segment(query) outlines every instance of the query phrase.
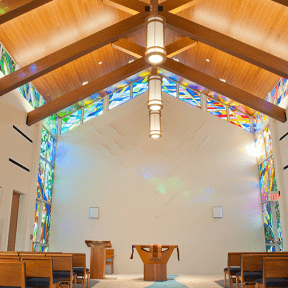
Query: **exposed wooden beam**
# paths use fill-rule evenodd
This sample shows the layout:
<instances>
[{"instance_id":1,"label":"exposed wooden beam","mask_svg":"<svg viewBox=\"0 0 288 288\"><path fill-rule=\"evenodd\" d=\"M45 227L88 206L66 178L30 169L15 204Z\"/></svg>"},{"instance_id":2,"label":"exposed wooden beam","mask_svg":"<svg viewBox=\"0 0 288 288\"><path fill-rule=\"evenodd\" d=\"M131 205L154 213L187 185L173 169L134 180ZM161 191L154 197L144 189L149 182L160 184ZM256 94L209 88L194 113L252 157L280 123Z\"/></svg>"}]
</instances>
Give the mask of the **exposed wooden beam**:
<instances>
[{"instance_id":1,"label":"exposed wooden beam","mask_svg":"<svg viewBox=\"0 0 288 288\"><path fill-rule=\"evenodd\" d=\"M98 49L110 43L115 41L129 33L138 29L144 26L144 22L147 15L146 13L141 13L130 17L98 32L64 48L57 51L18 70L0 79L0 96L5 94L20 86L54 70L93 51Z\"/></svg>"},{"instance_id":2,"label":"exposed wooden beam","mask_svg":"<svg viewBox=\"0 0 288 288\"><path fill-rule=\"evenodd\" d=\"M141 46L126 39L122 38L121 38L115 42L112 43L111 46L126 53L131 55L136 58L140 58L144 56L145 54L145 47ZM184 37L166 46L167 57L172 57L190 48L194 47L197 43L198 42L193 40L188 37Z\"/></svg>"},{"instance_id":3,"label":"exposed wooden beam","mask_svg":"<svg viewBox=\"0 0 288 288\"><path fill-rule=\"evenodd\" d=\"M141 58L99 78L64 95L28 113L27 121L27 125L30 126L44 119L50 115L58 112L65 108L78 102L114 84L143 70L147 69L150 65L142 58Z\"/></svg>"},{"instance_id":4,"label":"exposed wooden beam","mask_svg":"<svg viewBox=\"0 0 288 288\"><path fill-rule=\"evenodd\" d=\"M130 41L124 38L120 38L120 39L115 42L114 42L111 44L113 48L115 48L130 55L131 55L136 58L140 58L144 56L145 54L145 47L141 46Z\"/></svg>"},{"instance_id":5,"label":"exposed wooden beam","mask_svg":"<svg viewBox=\"0 0 288 288\"><path fill-rule=\"evenodd\" d=\"M143 2L138 0L103 0L103 4L104 2L105 4L116 8L130 14L135 15L140 12L140 13L145 11L145 6L147 6L148 5Z\"/></svg>"},{"instance_id":6,"label":"exposed wooden beam","mask_svg":"<svg viewBox=\"0 0 288 288\"><path fill-rule=\"evenodd\" d=\"M167 55L167 57L172 57L185 51L197 45L197 41L193 40L187 36L185 37L180 39L170 44L165 47Z\"/></svg>"},{"instance_id":7,"label":"exposed wooden beam","mask_svg":"<svg viewBox=\"0 0 288 288\"><path fill-rule=\"evenodd\" d=\"M183 33L193 39L204 43L215 48L223 51L248 62L285 78L288 78L288 62L282 59L254 47L237 40L213 30L173 14L163 11L165 12L159 12L159 14L165 17L168 28L183 34Z\"/></svg>"},{"instance_id":8,"label":"exposed wooden beam","mask_svg":"<svg viewBox=\"0 0 288 288\"><path fill-rule=\"evenodd\" d=\"M178 13L182 11L199 3L199 2L203 2L205 0L168 0L160 4L161 5L163 6L163 11L170 12L174 14Z\"/></svg>"},{"instance_id":9,"label":"exposed wooden beam","mask_svg":"<svg viewBox=\"0 0 288 288\"><path fill-rule=\"evenodd\" d=\"M288 7L288 0L271 0L273 1Z\"/></svg>"},{"instance_id":10,"label":"exposed wooden beam","mask_svg":"<svg viewBox=\"0 0 288 288\"><path fill-rule=\"evenodd\" d=\"M41 6L49 2L54 1L52 0L26 0L16 1L17 3L14 2L12 6L8 5L9 1L5 1L5 3L1 2L1 9L2 11L7 9L6 13L1 15L0 18L0 25L13 19L28 12ZM7 5L6 7L4 6Z\"/></svg>"},{"instance_id":11,"label":"exposed wooden beam","mask_svg":"<svg viewBox=\"0 0 288 288\"><path fill-rule=\"evenodd\" d=\"M284 123L286 120L285 109L273 104L266 101L256 96L245 91L223 82L215 78L183 64L170 59L168 59L162 64L158 66L166 70L176 74L186 79L187 79L227 97L258 111L266 115Z\"/></svg>"},{"instance_id":12,"label":"exposed wooden beam","mask_svg":"<svg viewBox=\"0 0 288 288\"><path fill-rule=\"evenodd\" d=\"M158 13L158 0L150 0L150 11L152 15L157 15Z\"/></svg>"}]
</instances>

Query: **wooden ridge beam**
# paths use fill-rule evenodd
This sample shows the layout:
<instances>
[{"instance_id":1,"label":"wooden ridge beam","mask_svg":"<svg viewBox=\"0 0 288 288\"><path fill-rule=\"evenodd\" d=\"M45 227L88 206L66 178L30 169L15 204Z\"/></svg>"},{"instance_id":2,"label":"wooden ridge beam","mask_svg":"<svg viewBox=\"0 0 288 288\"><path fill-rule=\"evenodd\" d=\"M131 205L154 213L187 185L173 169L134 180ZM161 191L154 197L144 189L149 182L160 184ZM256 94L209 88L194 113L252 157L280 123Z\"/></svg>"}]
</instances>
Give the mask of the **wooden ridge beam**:
<instances>
[{"instance_id":1,"label":"wooden ridge beam","mask_svg":"<svg viewBox=\"0 0 288 288\"><path fill-rule=\"evenodd\" d=\"M273 1L288 7L288 0L271 0Z\"/></svg>"},{"instance_id":2,"label":"wooden ridge beam","mask_svg":"<svg viewBox=\"0 0 288 288\"><path fill-rule=\"evenodd\" d=\"M168 71L176 74L182 77L214 91L258 111L281 122L286 122L286 118L285 109L264 100L256 96L245 91L223 82L215 78L183 64L172 60L168 59L163 63L158 66Z\"/></svg>"},{"instance_id":3,"label":"wooden ridge beam","mask_svg":"<svg viewBox=\"0 0 288 288\"><path fill-rule=\"evenodd\" d=\"M205 1L203 0L168 0L164 2L159 5L163 6L163 11L170 12L174 14L178 13L182 11L199 3L200 2Z\"/></svg>"},{"instance_id":4,"label":"wooden ridge beam","mask_svg":"<svg viewBox=\"0 0 288 288\"><path fill-rule=\"evenodd\" d=\"M18 3L16 4L11 5L11 10L0 16L0 25L13 19L28 12L37 8L43 5L52 1L54 0L33 0L25 1L21 0L23 1L15 1ZM5 10L5 7L2 7L6 4L2 2L1 6L2 10Z\"/></svg>"},{"instance_id":5,"label":"wooden ridge beam","mask_svg":"<svg viewBox=\"0 0 288 288\"><path fill-rule=\"evenodd\" d=\"M78 102L114 84L143 70L147 69L150 65L142 58L135 61L124 66L101 77L62 96L28 113L27 121L27 125L30 126L42 120L51 115L60 111L65 108Z\"/></svg>"},{"instance_id":6,"label":"wooden ridge beam","mask_svg":"<svg viewBox=\"0 0 288 288\"><path fill-rule=\"evenodd\" d=\"M115 42L111 43L112 47L131 55L136 58L139 58L144 57L145 53L145 47L141 46L126 39L122 38L121 38ZM167 57L172 57L184 51L193 47L197 44L197 43L198 42L193 40L188 37L184 37L170 44L165 47L167 53Z\"/></svg>"},{"instance_id":7,"label":"wooden ridge beam","mask_svg":"<svg viewBox=\"0 0 288 288\"><path fill-rule=\"evenodd\" d=\"M288 78L288 62L282 59L254 47L237 40L213 30L173 14L164 11L158 13L166 19L166 24L168 28L183 34L183 33L193 39L204 43L208 45L232 55L273 73L285 78Z\"/></svg>"},{"instance_id":8,"label":"wooden ridge beam","mask_svg":"<svg viewBox=\"0 0 288 288\"><path fill-rule=\"evenodd\" d=\"M145 6L149 6L148 5L141 1L137 0L103 0L103 3L107 5L111 6L130 14L135 15L138 13L145 12Z\"/></svg>"},{"instance_id":9,"label":"wooden ridge beam","mask_svg":"<svg viewBox=\"0 0 288 288\"><path fill-rule=\"evenodd\" d=\"M20 69L0 79L0 96L1 96L11 91L24 84L40 77L62 66L98 49L106 45L115 41L129 33L134 31L144 26L144 22L147 15L146 13L141 13L130 17L104 29L59 50Z\"/></svg>"}]
</instances>

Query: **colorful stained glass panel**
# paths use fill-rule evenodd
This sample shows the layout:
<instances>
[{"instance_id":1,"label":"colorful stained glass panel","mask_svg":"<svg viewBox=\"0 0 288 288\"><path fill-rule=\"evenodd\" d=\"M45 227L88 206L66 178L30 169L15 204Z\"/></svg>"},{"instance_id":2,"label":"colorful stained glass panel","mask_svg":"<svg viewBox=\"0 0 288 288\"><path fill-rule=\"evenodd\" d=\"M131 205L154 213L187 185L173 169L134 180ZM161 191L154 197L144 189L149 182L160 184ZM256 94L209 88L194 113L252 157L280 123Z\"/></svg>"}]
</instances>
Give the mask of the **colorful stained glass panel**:
<instances>
[{"instance_id":1,"label":"colorful stained glass panel","mask_svg":"<svg viewBox=\"0 0 288 288\"><path fill-rule=\"evenodd\" d=\"M34 109L39 108L41 95L39 93L31 83L31 90L30 90L31 92L29 96L30 96L28 100L28 101L30 104Z\"/></svg>"},{"instance_id":2,"label":"colorful stained glass panel","mask_svg":"<svg viewBox=\"0 0 288 288\"><path fill-rule=\"evenodd\" d=\"M262 132L256 139L255 142L256 147L258 155L259 155L258 158L258 163L259 163L265 159L266 157L266 155L265 140Z\"/></svg>"},{"instance_id":3,"label":"colorful stained glass panel","mask_svg":"<svg viewBox=\"0 0 288 288\"><path fill-rule=\"evenodd\" d=\"M256 133L260 131L262 129L267 118L267 116L257 111L253 116L254 124L254 133Z\"/></svg>"},{"instance_id":4,"label":"colorful stained glass panel","mask_svg":"<svg viewBox=\"0 0 288 288\"><path fill-rule=\"evenodd\" d=\"M167 78L163 77L162 80L162 91L174 97L177 97L177 83Z\"/></svg>"},{"instance_id":5,"label":"colorful stained glass panel","mask_svg":"<svg viewBox=\"0 0 288 288\"><path fill-rule=\"evenodd\" d=\"M43 199L44 195L44 187L45 173L45 169L46 163L40 156L40 159L38 171L37 189L36 197L39 198Z\"/></svg>"},{"instance_id":6,"label":"colorful stained glass panel","mask_svg":"<svg viewBox=\"0 0 288 288\"><path fill-rule=\"evenodd\" d=\"M263 130L263 135L265 143L266 151L266 156L268 157L269 155L273 153L272 142L271 138L271 134L269 126L268 125L264 131Z\"/></svg>"},{"instance_id":7,"label":"colorful stained glass panel","mask_svg":"<svg viewBox=\"0 0 288 288\"><path fill-rule=\"evenodd\" d=\"M46 201L51 202L52 196L53 183L54 177L54 167L47 163L46 165L46 169L45 186L45 193L43 199Z\"/></svg>"},{"instance_id":8,"label":"colorful stained glass panel","mask_svg":"<svg viewBox=\"0 0 288 288\"><path fill-rule=\"evenodd\" d=\"M46 158L54 167L55 161L56 144L56 141L50 134L48 137L48 144L47 149Z\"/></svg>"},{"instance_id":9,"label":"colorful stained glass panel","mask_svg":"<svg viewBox=\"0 0 288 288\"><path fill-rule=\"evenodd\" d=\"M81 106L86 106L92 104L92 103L101 99L101 96L97 93L94 94L87 98L83 100L78 102L78 105Z\"/></svg>"},{"instance_id":10,"label":"colorful stained glass panel","mask_svg":"<svg viewBox=\"0 0 288 288\"><path fill-rule=\"evenodd\" d=\"M58 131L58 118L56 114L53 114L43 120L43 124L53 135L57 137Z\"/></svg>"},{"instance_id":11,"label":"colorful stained glass panel","mask_svg":"<svg viewBox=\"0 0 288 288\"><path fill-rule=\"evenodd\" d=\"M38 225L39 213L39 209L40 205L38 201L36 201L36 204L34 216L34 220L33 235L33 242L37 241L36 240L38 229Z\"/></svg>"},{"instance_id":12,"label":"colorful stained glass panel","mask_svg":"<svg viewBox=\"0 0 288 288\"><path fill-rule=\"evenodd\" d=\"M275 252L276 250L275 251L275 246L269 245L267 245L266 248L266 252Z\"/></svg>"},{"instance_id":13,"label":"colorful stained glass panel","mask_svg":"<svg viewBox=\"0 0 288 288\"><path fill-rule=\"evenodd\" d=\"M231 123L239 127L240 127L249 132L251 131L250 126L250 118L248 115L244 114L241 112L233 108L229 107L230 119L230 123Z\"/></svg>"},{"instance_id":14,"label":"colorful stained glass panel","mask_svg":"<svg viewBox=\"0 0 288 288\"><path fill-rule=\"evenodd\" d=\"M47 148L49 133L45 130L47 129L42 128L41 144L40 153L40 155L46 158Z\"/></svg>"},{"instance_id":15,"label":"colorful stained glass panel","mask_svg":"<svg viewBox=\"0 0 288 288\"><path fill-rule=\"evenodd\" d=\"M70 106L58 112L57 113L58 116L62 118L63 117L69 114L70 114L75 111L81 108L79 104L78 106L78 103L75 104Z\"/></svg>"},{"instance_id":16,"label":"colorful stained glass panel","mask_svg":"<svg viewBox=\"0 0 288 288\"><path fill-rule=\"evenodd\" d=\"M222 119L227 121L227 113L226 106L225 106L219 102L210 98L207 98L207 111L213 115L214 115Z\"/></svg>"},{"instance_id":17,"label":"colorful stained glass panel","mask_svg":"<svg viewBox=\"0 0 288 288\"><path fill-rule=\"evenodd\" d=\"M262 209L264 225L265 238L265 242L266 244L270 243L274 243L273 223L272 216L271 206L271 202L267 202L267 203L262 204Z\"/></svg>"},{"instance_id":18,"label":"colorful stained glass panel","mask_svg":"<svg viewBox=\"0 0 288 288\"><path fill-rule=\"evenodd\" d=\"M74 128L80 125L81 121L81 110L79 110L75 112L62 118L62 124L61 131L61 135Z\"/></svg>"},{"instance_id":19,"label":"colorful stained glass panel","mask_svg":"<svg viewBox=\"0 0 288 288\"><path fill-rule=\"evenodd\" d=\"M280 217L279 202L275 202L275 209L276 215L277 227L278 237L280 242L284 241L283 240L282 235L282 230L281 226ZM281 252L281 248L280 246L280 250ZM282 250L283 252L283 248L282 246Z\"/></svg>"},{"instance_id":20,"label":"colorful stained glass panel","mask_svg":"<svg viewBox=\"0 0 288 288\"><path fill-rule=\"evenodd\" d=\"M281 79L280 79L273 89L271 91L271 99L272 103L276 105L280 104L280 103L282 99L282 83Z\"/></svg>"},{"instance_id":21,"label":"colorful stained glass panel","mask_svg":"<svg viewBox=\"0 0 288 288\"><path fill-rule=\"evenodd\" d=\"M30 83L28 83L24 84L25 85L18 87L20 88L17 88L21 95L29 102L31 91Z\"/></svg>"},{"instance_id":22,"label":"colorful stained glass panel","mask_svg":"<svg viewBox=\"0 0 288 288\"><path fill-rule=\"evenodd\" d=\"M268 192L267 194L268 188L269 177L268 172L268 165L267 160L264 160L258 167L259 175L260 179L260 183L261 199L262 202L266 201L268 198Z\"/></svg>"},{"instance_id":23,"label":"colorful stained glass panel","mask_svg":"<svg viewBox=\"0 0 288 288\"><path fill-rule=\"evenodd\" d=\"M283 93L283 97L284 99L287 95L288 97L288 80L284 78L282 78Z\"/></svg>"},{"instance_id":24,"label":"colorful stained glass panel","mask_svg":"<svg viewBox=\"0 0 288 288\"><path fill-rule=\"evenodd\" d=\"M6 75L7 75L15 71L16 69L16 63L14 61L5 49L6 48L3 48L2 53L0 60L0 68L3 74Z\"/></svg>"},{"instance_id":25,"label":"colorful stained glass panel","mask_svg":"<svg viewBox=\"0 0 288 288\"><path fill-rule=\"evenodd\" d=\"M40 240L41 244L45 244L48 243L49 236L50 232L50 228L51 212L51 208L50 204L44 203L43 204L42 218L41 225L41 238Z\"/></svg>"},{"instance_id":26,"label":"colorful stained glass panel","mask_svg":"<svg viewBox=\"0 0 288 288\"><path fill-rule=\"evenodd\" d=\"M130 85L127 86L109 95L109 110L110 110L130 100L131 98L131 90Z\"/></svg>"},{"instance_id":27,"label":"colorful stained glass panel","mask_svg":"<svg viewBox=\"0 0 288 288\"><path fill-rule=\"evenodd\" d=\"M185 86L179 85L179 99L187 103L196 107L201 108L201 99L200 94Z\"/></svg>"},{"instance_id":28,"label":"colorful stained glass panel","mask_svg":"<svg viewBox=\"0 0 288 288\"><path fill-rule=\"evenodd\" d=\"M266 160L267 164L268 174L268 188L267 186L268 191L277 191L277 186L275 172L273 156L271 156Z\"/></svg>"},{"instance_id":29,"label":"colorful stained glass panel","mask_svg":"<svg viewBox=\"0 0 288 288\"><path fill-rule=\"evenodd\" d=\"M84 110L83 118L83 122L85 122L93 118L102 114L103 114L103 99L99 100L90 105L85 107Z\"/></svg>"},{"instance_id":30,"label":"colorful stained glass panel","mask_svg":"<svg viewBox=\"0 0 288 288\"><path fill-rule=\"evenodd\" d=\"M148 77L146 77L141 79L140 79L133 83L133 98L134 98L148 91Z\"/></svg>"}]
</instances>

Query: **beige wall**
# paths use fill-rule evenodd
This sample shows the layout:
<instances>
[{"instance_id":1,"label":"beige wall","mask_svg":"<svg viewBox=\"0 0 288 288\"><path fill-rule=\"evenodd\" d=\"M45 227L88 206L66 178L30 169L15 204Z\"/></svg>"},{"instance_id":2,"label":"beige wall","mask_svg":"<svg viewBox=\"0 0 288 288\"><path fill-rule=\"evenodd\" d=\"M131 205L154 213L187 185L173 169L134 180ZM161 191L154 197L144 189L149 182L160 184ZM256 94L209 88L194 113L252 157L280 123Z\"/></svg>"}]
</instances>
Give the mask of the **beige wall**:
<instances>
[{"instance_id":1,"label":"beige wall","mask_svg":"<svg viewBox=\"0 0 288 288\"><path fill-rule=\"evenodd\" d=\"M86 252L89 260L89 250L84 244L85 239L104 240L111 240L115 253L115 273L142 273L143 266L139 256L135 255L134 260L129 260L132 244L179 244L181 262L176 261L176 252L172 256L168 265L168 273L206 273L221 272L226 264L228 251L264 251L264 233L260 203L259 179L257 169L256 159L248 154L246 147L253 144L254 139L253 135L221 119L165 94L162 116L163 138L156 140L150 139L148 135L148 111L146 107L147 95L144 94L131 101L68 132L59 138L53 200L50 245L50 251ZM212 219L212 206L223 206L224 219ZM100 207L100 219L88 219L89 207Z\"/></svg>"},{"instance_id":2,"label":"beige wall","mask_svg":"<svg viewBox=\"0 0 288 288\"><path fill-rule=\"evenodd\" d=\"M42 124L40 123L30 127L26 125L27 112L32 110L31 106L21 95L16 89L0 98L0 147L1 151L0 156L0 185L2 188L2 195L0 199L0 218L2 222L0 241L0 250L7 250L10 215L13 190L22 193L20 201L20 204L16 245L17 250L31 249L32 242L29 237L33 230L37 178L37 172L40 154L40 144ZM14 125L33 140L33 144L26 140L23 136L13 129ZM9 158L11 158L29 169L30 173L9 162Z\"/></svg>"}]
</instances>

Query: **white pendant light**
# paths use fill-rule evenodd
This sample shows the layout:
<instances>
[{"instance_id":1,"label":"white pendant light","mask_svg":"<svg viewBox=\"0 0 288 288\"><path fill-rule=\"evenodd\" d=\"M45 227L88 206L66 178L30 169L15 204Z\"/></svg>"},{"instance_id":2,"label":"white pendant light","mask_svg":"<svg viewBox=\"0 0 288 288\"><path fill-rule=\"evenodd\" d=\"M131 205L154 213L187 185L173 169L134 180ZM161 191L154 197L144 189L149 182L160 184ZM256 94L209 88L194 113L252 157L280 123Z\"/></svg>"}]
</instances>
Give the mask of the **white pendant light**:
<instances>
[{"instance_id":1,"label":"white pendant light","mask_svg":"<svg viewBox=\"0 0 288 288\"><path fill-rule=\"evenodd\" d=\"M148 90L148 104L147 106L149 110L154 111L160 110L163 108L162 95L162 76L158 75L159 74L153 75L153 74L148 77L149 92ZM157 67L156 70L157 72Z\"/></svg>"},{"instance_id":2,"label":"white pendant light","mask_svg":"<svg viewBox=\"0 0 288 288\"><path fill-rule=\"evenodd\" d=\"M152 138L159 138L162 136L161 129L161 111L149 111L149 117L150 127L149 136Z\"/></svg>"},{"instance_id":3,"label":"white pendant light","mask_svg":"<svg viewBox=\"0 0 288 288\"><path fill-rule=\"evenodd\" d=\"M161 16L157 15L158 16L149 16L146 20L146 43L145 60L152 65L155 65L160 64L166 61L166 54L164 37L165 25L165 18Z\"/></svg>"}]
</instances>

